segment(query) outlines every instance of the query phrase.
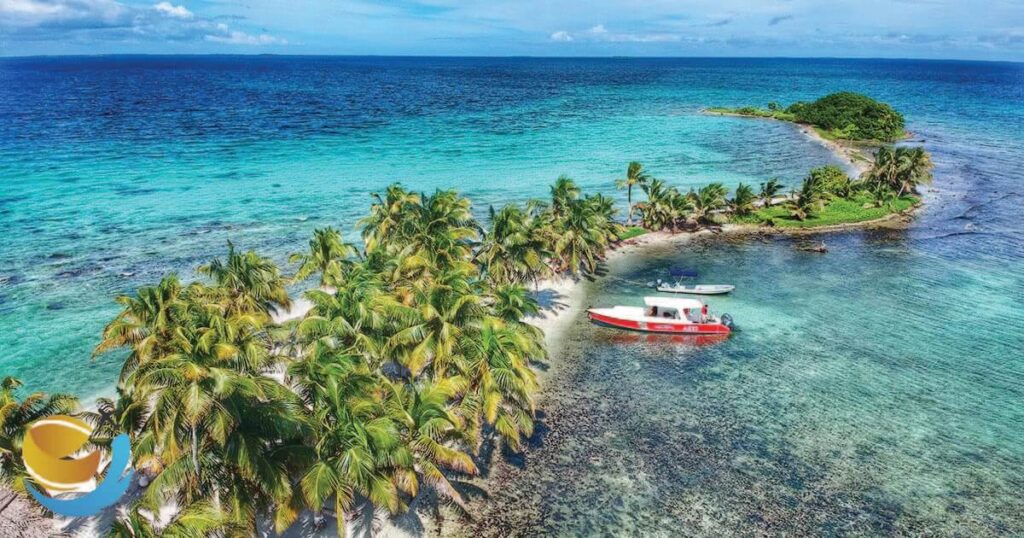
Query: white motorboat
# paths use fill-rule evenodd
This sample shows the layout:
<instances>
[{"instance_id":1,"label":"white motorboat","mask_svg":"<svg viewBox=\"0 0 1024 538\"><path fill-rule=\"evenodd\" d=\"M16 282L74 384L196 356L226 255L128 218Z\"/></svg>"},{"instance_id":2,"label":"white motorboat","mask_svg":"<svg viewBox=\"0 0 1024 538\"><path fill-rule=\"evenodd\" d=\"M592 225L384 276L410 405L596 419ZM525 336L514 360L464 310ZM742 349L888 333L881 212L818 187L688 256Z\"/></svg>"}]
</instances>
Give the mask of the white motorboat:
<instances>
[{"instance_id":1,"label":"white motorboat","mask_svg":"<svg viewBox=\"0 0 1024 538\"><path fill-rule=\"evenodd\" d=\"M709 284L689 285L676 282L678 283L660 283L655 287L659 292L701 295L718 295L730 293L736 288L732 285L716 284Z\"/></svg>"}]
</instances>

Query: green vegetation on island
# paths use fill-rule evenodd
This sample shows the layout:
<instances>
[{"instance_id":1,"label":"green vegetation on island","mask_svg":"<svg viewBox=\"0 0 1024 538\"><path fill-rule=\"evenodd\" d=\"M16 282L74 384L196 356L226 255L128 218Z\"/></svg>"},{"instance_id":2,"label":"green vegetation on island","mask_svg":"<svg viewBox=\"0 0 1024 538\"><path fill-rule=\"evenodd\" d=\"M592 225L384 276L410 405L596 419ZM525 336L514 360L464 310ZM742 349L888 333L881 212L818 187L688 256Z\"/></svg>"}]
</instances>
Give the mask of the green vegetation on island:
<instances>
[{"instance_id":1,"label":"green vegetation on island","mask_svg":"<svg viewBox=\"0 0 1024 538\"><path fill-rule=\"evenodd\" d=\"M754 187L740 183L730 198L724 184L714 183L684 193L661 180L648 177L640 186L647 195L647 200L636 204L641 216L641 225L650 230L676 231L732 223L798 228L810 228L876 220L892 214L904 212L918 203L916 192L919 185L930 183L932 179L932 165L928 153L921 148L895 148L881 147L878 152L873 166L861 179L850 178L840 167L828 165L812 169L798 187L786 195L780 196L785 187L775 178L761 184L756 192Z\"/></svg>"},{"instance_id":2,"label":"green vegetation on island","mask_svg":"<svg viewBox=\"0 0 1024 538\"><path fill-rule=\"evenodd\" d=\"M613 245L651 230L680 231L732 222L801 227L863 221L902 211L916 203L916 187L931 180L931 161L921 148L882 148L871 171L855 181L835 166L816 167L789 196L779 180L737 186L732 197L721 182L683 192L650 175L639 162L629 162L626 178L617 182L631 203L633 186L647 195L626 212L639 214L639 226L623 227L613 200L601 194L585 195L574 181L562 175L550 189L550 199L491 208L486 228L472 216L470 200L450 190L426 194L411 192L396 184L374 195L369 214L358 222L362 244L350 244L336 228L315 229L307 249L289 256L295 272L289 277L269 258L228 245L226 255L198 268L201 280L186 283L174 274L116 300L122 310L104 329L94 355L117 353L123 362L114 398L99 398L93 411L83 411L73 395L23 394L18 379L4 378L0 386L0 480L21 494L31 479L19 457L27 428L33 421L51 414L74 414L96 426L91 442L103 447L122 431L131 437L134 469L149 484L111 524L108 536L253 535L270 523L278 534L292 526L302 512L336 518L340 533L356 505L391 513L401 513L425 489L461 511L466 507L460 480L476 475L490 447L520 452L535 430L536 364L547 359L542 330L523 321L541 308L526 286L556 274L591 275ZM296 319L275 322L275 314L293 306L286 286L313 280L317 287L303 294L312 308ZM156 516L164 505L176 508L169 522Z\"/></svg>"},{"instance_id":3,"label":"green vegetation on island","mask_svg":"<svg viewBox=\"0 0 1024 538\"><path fill-rule=\"evenodd\" d=\"M867 96L851 92L838 92L823 97L811 103L798 102L785 107L773 102L764 109L749 106L737 108L712 107L706 111L713 113L768 118L811 125L823 136L830 139L863 142L892 142L906 137L905 125L903 116L889 105L877 101Z\"/></svg>"}]
</instances>

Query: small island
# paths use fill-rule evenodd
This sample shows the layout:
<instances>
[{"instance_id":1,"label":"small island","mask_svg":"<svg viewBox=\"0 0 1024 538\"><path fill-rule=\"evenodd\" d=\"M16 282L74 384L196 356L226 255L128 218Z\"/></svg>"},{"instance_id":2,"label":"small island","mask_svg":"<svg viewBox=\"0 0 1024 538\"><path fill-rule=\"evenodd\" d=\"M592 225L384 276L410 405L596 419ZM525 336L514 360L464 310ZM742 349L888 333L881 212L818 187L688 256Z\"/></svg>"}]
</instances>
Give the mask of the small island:
<instances>
[{"instance_id":1,"label":"small island","mask_svg":"<svg viewBox=\"0 0 1024 538\"><path fill-rule=\"evenodd\" d=\"M837 92L810 103L798 102L785 107L771 101L765 109L748 106L737 108L712 107L704 111L708 114L771 119L802 125L805 134L820 141L840 156L847 158L859 174L853 179L837 166L830 165L812 169L801 185L784 197L776 197L784 188L776 181L761 185L759 197L748 186L738 185L734 202L723 206L731 209L728 222L806 230L878 221L909 211L921 203L916 193L918 185L929 183L932 178L932 162L929 154L921 147L891 147L891 143L908 138L903 115L889 105L855 92Z\"/></svg>"},{"instance_id":2,"label":"small island","mask_svg":"<svg viewBox=\"0 0 1024 538\"><path fill-rule=\"evenodd\" d=\"M875 145L894 142L908 137L903 116L891 106L864 95L852 92L838 92L823 97L811 103L797 102L784 108L776 102L769 102L766 109L749 106L737 108L715 107L707 108L706 113L774 119L808 125L814 128L819 135L829 140L852 142Z\"/></svg>"}]
</instances>

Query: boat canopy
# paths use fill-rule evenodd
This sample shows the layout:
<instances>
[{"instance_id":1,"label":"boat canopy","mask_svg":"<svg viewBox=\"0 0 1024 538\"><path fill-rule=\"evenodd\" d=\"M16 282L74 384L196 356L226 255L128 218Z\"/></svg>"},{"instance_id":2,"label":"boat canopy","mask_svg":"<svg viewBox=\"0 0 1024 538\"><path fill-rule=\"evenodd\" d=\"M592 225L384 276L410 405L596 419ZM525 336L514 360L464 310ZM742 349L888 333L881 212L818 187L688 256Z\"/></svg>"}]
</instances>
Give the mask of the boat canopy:
<instances>
[{"instance_id":1,"label":"boat canopy","mask_svg":"<svg viewBox=\"0 0 1024 538\"><path fill-rule=\"evenodd\" d=\"M694 269L677 267L674 267L669 270L671 276L679 278L683 277L690 278L694 278L698 276L698 272Z\"/></svg>"},{"instance_id":2,"label":"boat canopy","mask_svg":"<svg viewBox=\"0 0 1024 538\"><path fill-rule=\"evenodd\" d=\"M686 309L697 310L701 309L705 304L701 301L696 299L669 297L644 297L644 304L649 307L670 308L680 310Z\"/></svg>"}]
</instances>

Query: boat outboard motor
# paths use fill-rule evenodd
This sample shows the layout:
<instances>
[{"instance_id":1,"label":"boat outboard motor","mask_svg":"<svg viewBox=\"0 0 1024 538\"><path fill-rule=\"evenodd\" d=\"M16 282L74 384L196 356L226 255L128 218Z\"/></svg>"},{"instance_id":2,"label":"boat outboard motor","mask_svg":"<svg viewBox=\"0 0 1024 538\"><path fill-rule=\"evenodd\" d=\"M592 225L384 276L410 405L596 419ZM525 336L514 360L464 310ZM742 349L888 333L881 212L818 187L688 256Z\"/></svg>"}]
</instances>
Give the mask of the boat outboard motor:
<instances>
[{"instance_id":1,"label":"boat outboard motor","mask_svg":"<svg viewBox=\"0 0 1024 538\"><path fill-rule=\"evenodd\" d=\"M725 313L721 316L720 320L722 324L731 329L735 328L734 327L734 323L733 319L730 314Z\"/></svg>"}]
</instances>

